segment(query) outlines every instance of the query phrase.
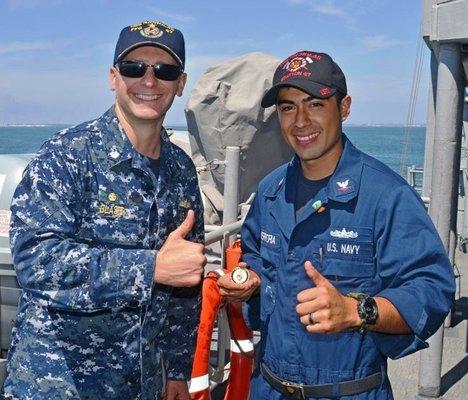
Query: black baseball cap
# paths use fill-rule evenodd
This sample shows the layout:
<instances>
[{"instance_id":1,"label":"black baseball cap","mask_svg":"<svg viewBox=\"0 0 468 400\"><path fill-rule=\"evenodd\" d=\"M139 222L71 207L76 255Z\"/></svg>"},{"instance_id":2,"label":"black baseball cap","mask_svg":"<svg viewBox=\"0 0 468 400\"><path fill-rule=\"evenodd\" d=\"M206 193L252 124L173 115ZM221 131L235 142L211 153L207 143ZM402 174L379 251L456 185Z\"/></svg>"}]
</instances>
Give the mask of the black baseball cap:
<instances>
[{"instance_id":1,"label":"black baseball cap","mask_svg":"<svg viewBox=\"0 0 468 400\"><path fill-rule=\"evenodd\" d=\"M121 60L131 51L142 46L153 46L161 48L171 54L180 66L184 69L185 63L185 44L183 35L179 30L159 21L144 21L142 22L128 26L122 29L116 45L114 57L114 65Z\"/></svg>"},{"instance_id":2,"label":"black baseball cap","mask_svg":"<svg viewBox=\"0 0 468 400\"><path fill-rule=\"evenodd\" d=\"M330 97L339 92L346 95L347 91L346 79L341 69L328 54L309 51L300 51L290 56L279 65L276 70L273 79L273 86L265 94L261 102L261 106L265 108L272 106L276 103L278 93L282 87L294 87L307 93L314 97L325 99Z\"/></svg>"}]
</instances>

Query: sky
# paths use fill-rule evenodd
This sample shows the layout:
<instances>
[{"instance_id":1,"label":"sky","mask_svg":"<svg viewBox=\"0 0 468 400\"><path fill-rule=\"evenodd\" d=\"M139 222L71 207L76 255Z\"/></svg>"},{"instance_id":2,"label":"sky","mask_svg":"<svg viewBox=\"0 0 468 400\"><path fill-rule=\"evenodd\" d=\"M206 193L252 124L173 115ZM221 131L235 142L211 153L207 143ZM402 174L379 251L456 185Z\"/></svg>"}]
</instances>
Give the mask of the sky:
<instances>
[{"instance_id":1,"label":"sky","mask_svg":"<svg viewBox=\"0 0 468 400\"><path fill-rule=\"evenodd\" d=\"M353 101L349 124L404 124L407 118L420 33L422 5L420 0L238 0L234 1L178 0L0 0L0 124L74 124L97 117L112 105L114 99L108 83L108 76L116 41L122 27L144 20L159 20L180 29L185 35L188 82L183 96L177 99L166 116L165 125L185 125L184 109L191 91L206 69L218 63L257 51L273 55L280 60L299 50L328 52L344 71ZM425 123L429 74L429 52L424 44L424 63L414 122Z\"/></svg>"}]
</instances>

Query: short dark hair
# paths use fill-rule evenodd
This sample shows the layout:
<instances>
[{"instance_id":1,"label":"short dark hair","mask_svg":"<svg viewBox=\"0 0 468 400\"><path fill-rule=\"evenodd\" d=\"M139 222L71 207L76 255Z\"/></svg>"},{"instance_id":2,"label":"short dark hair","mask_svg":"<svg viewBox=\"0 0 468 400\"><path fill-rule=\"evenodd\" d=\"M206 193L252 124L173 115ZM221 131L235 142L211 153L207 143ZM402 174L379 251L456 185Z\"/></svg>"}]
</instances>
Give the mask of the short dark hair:
<instances>
[{"instance_id":1,"label":"short dark hair","mask_svg":"<svg viewBox=\"0 0 468 400\"><path fill-rule=\"evenodd\" d=\"M337 106L340 107L341 105L342 100L346 97L346 94L345 94L341 92L336 92L335 97L337 102Z\"/></svg>"}]
</instances>

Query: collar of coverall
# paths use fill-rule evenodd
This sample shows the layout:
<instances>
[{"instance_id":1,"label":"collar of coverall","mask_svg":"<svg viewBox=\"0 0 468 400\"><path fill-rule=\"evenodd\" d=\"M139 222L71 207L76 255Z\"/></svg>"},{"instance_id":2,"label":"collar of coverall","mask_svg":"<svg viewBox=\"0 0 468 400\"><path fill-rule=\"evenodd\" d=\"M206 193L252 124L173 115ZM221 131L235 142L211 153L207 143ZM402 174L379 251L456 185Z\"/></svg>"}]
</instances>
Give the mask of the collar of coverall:
<instances>
[{"instance_id":1,"label":"collar of coverall","mask_svg":"<svg viewBox=\"0 0 468 400\"><path fill-rule=\"evenodd\" d=\"M328 183L326 190L328 199L343 203L346 203L356 197L359 191L363 164L361 153L357 150L344 133L342 133L344 148L337 166ZM300 169L300 160L296 154L289 163L287 167L287 179L297 180ZM276 197L281 190L284 190L286 178L279 181L275 181L267 187L263 194L267 197ZM292 184L292 188L298 185Z\"/></svg>"},{"instance_id":2,"label":"collar of coverall","mask_svg":"<svg viewBox=\"0 0 468 400\"><path fill-rule=\"evenodd\" d=\"M119 122L113 106L99 118L97 128L104 136L102 141L104 145L104 151L106 155L105 162L108 170L115 170L122 163L130 161L132 167L145 170L149 168L149 162L146 157L139 153L132 145ZM164 160L160 164L161 175L163 179L178 173L182 167L177 162L178 157L175 153L173 145L166 131L163 127L161 133L161 149L160 160Z\"/></svg>"}]
</instances>

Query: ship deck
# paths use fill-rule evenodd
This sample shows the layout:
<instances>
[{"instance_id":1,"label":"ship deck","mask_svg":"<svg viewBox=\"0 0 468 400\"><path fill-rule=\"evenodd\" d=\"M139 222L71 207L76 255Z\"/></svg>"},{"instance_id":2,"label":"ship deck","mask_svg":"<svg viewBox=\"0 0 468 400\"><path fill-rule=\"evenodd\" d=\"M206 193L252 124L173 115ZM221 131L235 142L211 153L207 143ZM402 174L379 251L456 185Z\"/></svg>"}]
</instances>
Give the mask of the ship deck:
<instances>
[{"instance_id":1,"label":"ship deck","mask_svg":"<svg viewBox=\"0 0 468 400\"><path fill-rule=\"evenodd\" d=\"M441 391L439 399L448 400L468 400L468 255L457 250L455 259L457 282L457 290L455 298L455 308L451 318L450 327L445 328L442 364ZM426 397L418 397L419 362L420 354L419 352L398 360L389 360L389 377L396 400L417 399L429 399Z\"/></svg>"}]
</instances>

